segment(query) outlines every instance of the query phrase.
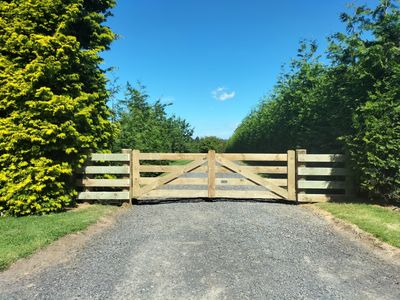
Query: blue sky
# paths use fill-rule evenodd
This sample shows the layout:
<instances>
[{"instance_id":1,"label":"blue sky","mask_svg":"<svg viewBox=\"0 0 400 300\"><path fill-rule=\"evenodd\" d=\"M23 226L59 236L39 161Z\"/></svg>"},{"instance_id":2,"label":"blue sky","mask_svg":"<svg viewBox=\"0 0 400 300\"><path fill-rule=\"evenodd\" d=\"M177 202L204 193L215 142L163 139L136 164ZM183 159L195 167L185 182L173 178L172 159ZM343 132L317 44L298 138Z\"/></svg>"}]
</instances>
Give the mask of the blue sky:
<instances>
[{"instance_id":1,"label":"blue sky","mask_svg":"<svg viewBox=\"0 0 400 300\"><path fill-rule=\"evenodd\" d=\"M229 137L240 122L259 102L262 97L271 91L281 70L281 66L295 56L301 39L316 39L324 49L328 34L344 30L344 26L339 19L339 14L345 10L349 0L283 0L277 1L261 0L118 0L114 13L108 24L120 37L103 56L107 67L115 67L115 71L108 77L117 77L119 84L140 82L145 85L152 100L160 99L174 103L168 111L186 119L195 129L195 136L214 135L225 138ZM376 5L376 0L357 0L352 3Z\"/></svg>"}]
</instances>

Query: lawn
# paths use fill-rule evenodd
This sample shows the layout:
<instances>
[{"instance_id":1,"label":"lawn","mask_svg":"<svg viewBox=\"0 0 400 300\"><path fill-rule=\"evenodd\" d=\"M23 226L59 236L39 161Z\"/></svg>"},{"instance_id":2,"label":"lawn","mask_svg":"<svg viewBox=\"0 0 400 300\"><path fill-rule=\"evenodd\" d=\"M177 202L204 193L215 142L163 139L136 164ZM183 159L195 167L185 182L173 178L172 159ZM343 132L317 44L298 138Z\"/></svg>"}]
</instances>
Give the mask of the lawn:
<instances>
[{"instance_id":1,"label":"lawn","mask_svg":"<svg viewBox=\"0 0 400 300\"><path fill-rule=\"evenodd\" d=\"M87 207L62 213L39 216L19 217L21 218L9 217L0 217L0 270L4 270L13 262L20 258L25 257L31 254L35 251L45 246L66 234L76 232L84 229L91 224L95 223L98 219L118 209L118 208L110 206L94 205Z\"/></svg>"},{"instance_id":2,"label":"lawn","mask_svg":"<svg viewBox=\"0 0 400 300\"><path fill-rule=\"evenodd\" d=\"M363 230L370 233L377 238L387 243L400 248L400 213L391 209L375 205L368 204L348 203L319 203L317 206L329 212L336 217L356 225Z\"/></svg>"}]
</instances>

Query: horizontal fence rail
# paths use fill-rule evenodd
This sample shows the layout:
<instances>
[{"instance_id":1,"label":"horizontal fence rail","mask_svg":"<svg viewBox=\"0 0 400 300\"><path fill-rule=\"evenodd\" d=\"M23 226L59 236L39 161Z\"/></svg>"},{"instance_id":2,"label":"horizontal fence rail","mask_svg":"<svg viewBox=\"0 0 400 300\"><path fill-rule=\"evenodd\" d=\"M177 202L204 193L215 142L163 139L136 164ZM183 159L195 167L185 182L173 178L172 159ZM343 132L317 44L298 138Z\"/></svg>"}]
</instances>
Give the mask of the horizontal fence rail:
<instances>
[{"instance_id":1,"label":"horizontal fence rail","mask_svg":"<svg viewBox=\"0 0 400 300\"><path fill-rule=\"evenodd\" d=\"M206 198L263 199L290 200L300 202L320 202L343 199L350 196L352 191L351 176L346 163L346 156L342 154L308 154L306 150L290 150L285 153L216 153L212 150L207 153L142 153L137 150L124 149L122 153L96 153L92 155L84 167L76 171L77 177L76 184L81 190L78 196L78 200L106 200L127 201L157 198Z\"/></svg>"},{"instance_id":2,"label":"horizontal fence rail","mask_svg":"<svg viewBox=\"0 0 400 300\"><path fill-rule=\"evenodd\" d=\"M346 199L344 198L351 196L351 178L350 173L346 164L346 156L342 154L307 154L306 150L297 150L297 166L296 170L297 184L297 199L301 202L322 202Z\"/></svg>"},{"instance_id":3,"label":"horizontal fence rail","mask_svg":"<svg viewBox=\"0 0 400 300\"><path fill-rule=\"evenodd\" d=\"M132 197L131 166L131 150L125 150L124 153L112 153L108 154L98 153L92 154L86 166L76 171L78 178L75 184L83 190L78 195L78 200L86 201L87 200L109 200L126 201L131 202Z\"/></svg>"}]
</instances>

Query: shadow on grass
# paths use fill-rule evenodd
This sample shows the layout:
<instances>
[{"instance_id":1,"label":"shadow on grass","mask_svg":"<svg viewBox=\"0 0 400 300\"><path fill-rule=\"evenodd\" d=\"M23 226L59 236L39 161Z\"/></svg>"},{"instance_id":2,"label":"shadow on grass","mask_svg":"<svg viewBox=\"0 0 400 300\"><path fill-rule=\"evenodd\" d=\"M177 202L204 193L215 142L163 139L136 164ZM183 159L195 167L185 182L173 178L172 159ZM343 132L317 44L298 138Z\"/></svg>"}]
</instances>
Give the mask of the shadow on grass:
<instances>
[{"instance_id":1,"label":"shadow on grass","mask_svg":"<svg viewBox=\"0 0 400 300\"><path fill-rule=\"evenodd\" d=\"M357 195L353 196L350 196L346 198L342 199L337 199L329 201L328 200L329 203L346 204L365 204L383 206L383 207L387 206L391 206L400 207L400 203L393 202L380 199L370 199L365 195Z\"/></svg>"}]
</instances>

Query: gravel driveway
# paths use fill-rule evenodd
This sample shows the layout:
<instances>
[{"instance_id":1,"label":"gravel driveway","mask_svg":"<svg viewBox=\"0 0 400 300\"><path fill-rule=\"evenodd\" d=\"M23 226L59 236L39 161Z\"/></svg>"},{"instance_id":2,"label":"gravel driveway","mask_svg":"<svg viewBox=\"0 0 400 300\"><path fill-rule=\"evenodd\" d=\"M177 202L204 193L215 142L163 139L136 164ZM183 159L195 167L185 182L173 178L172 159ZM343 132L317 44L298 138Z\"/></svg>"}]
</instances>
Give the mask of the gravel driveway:
<instances>
[{"instance_id":1,"label":"gravel driveway","mask_svg":"<svg viewBox=\"0 0 400 300\"><path fill-rule=\"evenodd\" d=\"M17 282L10 282L0 274L0 299L109 299L273 299L400 299L400 268L382 261L367 249L337 232L325 221L302 207L282 204L245 202L193 202L135 206L119 217L115 225L93 238L73 261L50 268L39 274L33 274Z\"/></svg>"}]
</instances>

